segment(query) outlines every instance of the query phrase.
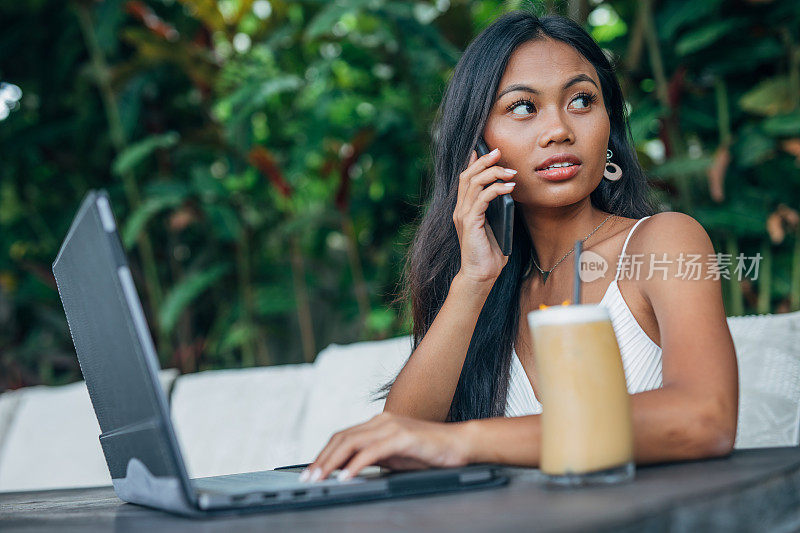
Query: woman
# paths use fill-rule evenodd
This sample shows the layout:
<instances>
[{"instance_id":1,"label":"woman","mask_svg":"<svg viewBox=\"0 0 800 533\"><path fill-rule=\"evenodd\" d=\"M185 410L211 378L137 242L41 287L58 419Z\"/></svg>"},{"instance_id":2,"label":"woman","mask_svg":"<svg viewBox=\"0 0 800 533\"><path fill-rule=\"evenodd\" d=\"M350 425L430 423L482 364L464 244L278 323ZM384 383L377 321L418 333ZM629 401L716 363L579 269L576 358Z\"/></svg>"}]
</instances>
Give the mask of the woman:
<instances>
[{"instance_id":1,"label":"woman","mask_svg":"<svg viewBox=\"0 0 800 533\"><path fill-rule=\"evenodd\" d=\"M571 298L574 261L566 261L576 240L584 239L583 249L600 255L608 263L608 272L625 271L620 255L646 258L638 276L604 276L584 283L582 303L600 303L608 308L623 357L633 411L635 461L643 463L725 455L732 449L736 430L738 389L735 353L722 302L720 282L706 262L700 264L702 275L686 279L683 259L693 254L715 257L711 241L702 227L690 216L674 212L653 213L644 177L631 144L620 85L603 51L579 25L558 15L539 18L522 10L500 17L470 44L459 61L441 104L435 130L435 182L429 206L410 250L406 292L412 303L414 351L390 388L383 413L366 422L335 434L301 478L316 481L339 469L339 479L347 479L372 463L394 468L444 467L483 462L538 466L541 405L526 314L544 304L553 306ZM490 199L510 193L515 202L513 251L508 258L502 254L484 216ZM493 152L479 158L473 149L481 134ZM661 271L648 274L648 257L655 257ZM542 170L556 162L569 168Z\"/></svg>"}]
</instances>

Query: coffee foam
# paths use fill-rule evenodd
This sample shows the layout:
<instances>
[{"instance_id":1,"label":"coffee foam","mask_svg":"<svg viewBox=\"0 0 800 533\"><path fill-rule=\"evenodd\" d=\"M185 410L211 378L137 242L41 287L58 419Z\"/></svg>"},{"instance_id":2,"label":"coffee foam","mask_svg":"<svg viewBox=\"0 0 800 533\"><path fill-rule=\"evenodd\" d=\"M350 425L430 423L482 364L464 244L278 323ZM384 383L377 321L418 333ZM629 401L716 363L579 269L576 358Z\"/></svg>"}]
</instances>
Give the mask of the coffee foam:
<instances>
[{"instance_id":1,"label":"coffee foam","mask_svg":"<svg viewBox=\"0 0 800 533\"><path fill-rule=\"evenodd\" d=\"M536 310L529 312L527 316L529 324L531 328L538 326L604 321L610 321L610 316L606 308L598 304L582 304L578 305L552 306L542 310Z\"/></svg>"}]
</instances>

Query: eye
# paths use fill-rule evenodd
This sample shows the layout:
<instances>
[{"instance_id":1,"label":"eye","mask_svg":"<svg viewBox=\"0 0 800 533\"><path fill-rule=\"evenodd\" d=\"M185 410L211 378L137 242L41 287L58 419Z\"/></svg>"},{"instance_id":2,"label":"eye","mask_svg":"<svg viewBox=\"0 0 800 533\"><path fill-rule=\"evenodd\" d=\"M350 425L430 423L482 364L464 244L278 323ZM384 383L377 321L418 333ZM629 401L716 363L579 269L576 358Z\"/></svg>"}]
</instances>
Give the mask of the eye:
<instances>
[{"instance_id":1,"label":"eye","mask_svg":"<svg viewBox=\"0 0 800 533\"><path fill-rule=\"evenodd\" d=\"M526 113L520 112L516 112L517 109L522 108L527 108L531 112L536 109L533 104L530 100L525 99L521 99L509 105L506 109L513 114L518 115L523 115Z\"/></svg>"},{"instance_id":2,"label":"eye","mask_svg":"<svg viewBox=\"0 0 800 533\"><path fill-rule=\"evenodd\" d=\"M535 111L535 106L529 99L520 99L511 104L506 107L506 110L517 116L524 116ZM599 99L596 94L585 92L581 92L571 101L573 102L582 100L584 107L578 107L578 109L587 109ZM524 108L528 113L524 111L518 111Z\"/></svg>"},{"instance_id":3,"label":"eye","mask_svg":"<svg viewBox=\"0 0 800 533\"><path fill-rule=\"evenodd\" d=\"M586 107L579 109L584 109L589 107L597 101L597 95L590 93L583 92L578 94L572 101L574 102L578 100L584 100Z\"/></svg>"}]
</instances>

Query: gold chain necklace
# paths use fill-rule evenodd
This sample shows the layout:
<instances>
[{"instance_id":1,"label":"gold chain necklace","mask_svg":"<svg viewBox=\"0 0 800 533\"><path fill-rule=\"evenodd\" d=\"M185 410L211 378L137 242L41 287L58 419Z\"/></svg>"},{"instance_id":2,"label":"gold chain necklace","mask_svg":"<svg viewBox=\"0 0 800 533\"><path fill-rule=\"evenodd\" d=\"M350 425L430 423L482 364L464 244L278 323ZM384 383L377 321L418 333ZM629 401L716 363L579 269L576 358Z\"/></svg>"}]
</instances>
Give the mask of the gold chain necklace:
<instances>
[{"instance_id":1,"label":"gold chain necklace","mask_svg":"<svg viewBox=\"0 0 800 533\"><path fill-rule=\"evenodd\" d=\"M565 259L574 251L574 246L562 257L555 264L552 268L548 270L544 270L540 267L536 261L535 257L532 257L534 264L539 271L542 277L543 284L544 284L553 270ZM585 237L580 241L583 243L604 224L608 220L617 215L611 214Z\"/></svg>"}]
</instances>

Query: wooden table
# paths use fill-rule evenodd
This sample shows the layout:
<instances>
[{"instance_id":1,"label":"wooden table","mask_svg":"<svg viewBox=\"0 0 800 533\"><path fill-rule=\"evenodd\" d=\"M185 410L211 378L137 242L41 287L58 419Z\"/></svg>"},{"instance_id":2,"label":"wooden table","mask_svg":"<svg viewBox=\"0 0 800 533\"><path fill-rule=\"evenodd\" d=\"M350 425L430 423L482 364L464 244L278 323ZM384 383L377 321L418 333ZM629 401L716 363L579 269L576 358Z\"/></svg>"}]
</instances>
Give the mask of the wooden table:
<instances>
[{"instance_id":1,"label":"wooden table","mask_svg":"<svg viewBox=\"0 0 800 533\"><path fill-rule=\"evenodd\" d=\"M500 488L294 511L200 520L182 518L119 501L110 487L42 491L0 494L0 531L6 533L14 531L143 531L147 533L193 531L231 533L241 531L291 531L304 532L327 531L604 531L800 531L800 447L736 451L727 458L639 467L634 482L614 486L578 489L548 489L542 486L538 469L508 468L512 482Z\"/></svg>"}]
</instances>

